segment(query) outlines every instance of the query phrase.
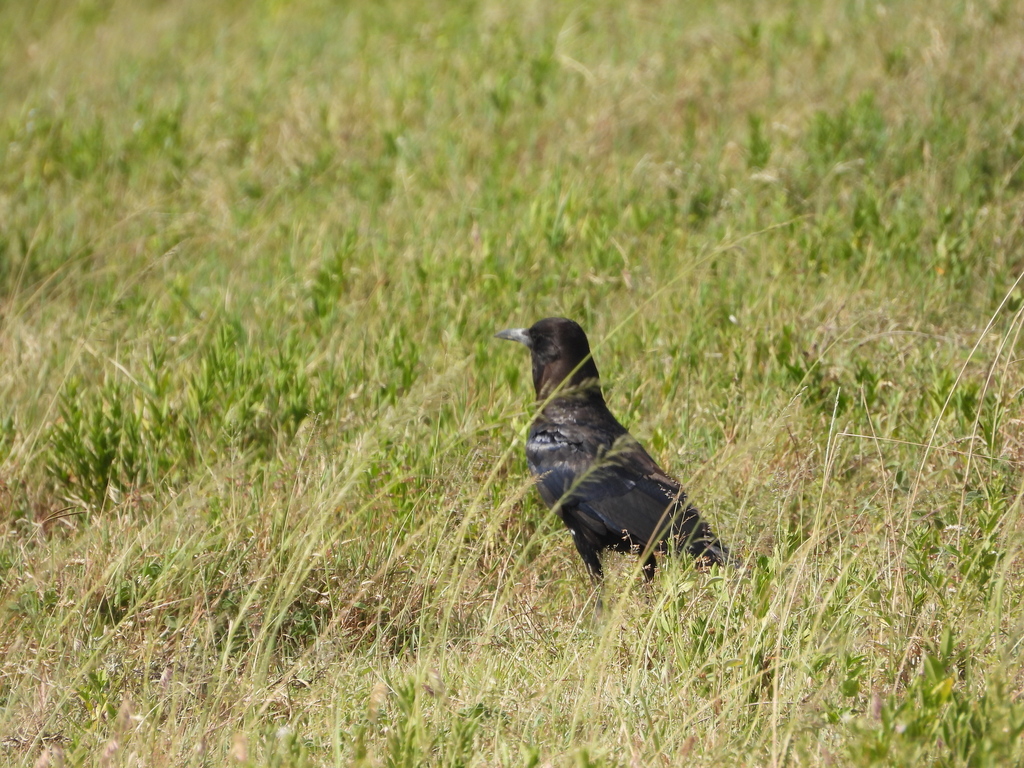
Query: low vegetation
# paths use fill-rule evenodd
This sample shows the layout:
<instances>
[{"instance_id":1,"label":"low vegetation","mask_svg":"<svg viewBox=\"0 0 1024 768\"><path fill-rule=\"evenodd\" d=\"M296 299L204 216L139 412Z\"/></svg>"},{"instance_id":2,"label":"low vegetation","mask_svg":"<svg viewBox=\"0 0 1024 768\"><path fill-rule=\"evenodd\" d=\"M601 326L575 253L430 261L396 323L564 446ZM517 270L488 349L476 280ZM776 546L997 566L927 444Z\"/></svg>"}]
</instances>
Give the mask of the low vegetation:
<instances>
[{"instance_id":1,"label":"low vegetation","mask_svg":"<svg viewBox=\"0 0 1024 768\"><path fill-rule=\"evenodd\" d=\"M44 2L0 5L0 764L14 765L527 766L783 765L1012 765L1024 760L1022 555L1024 186L1023 7L1007 0L956 3L628 2L136 2ZM592 340L611 409L685 487L745 567L704 571L679 558L645 584L633 557L610 556L602 621L594 623L595 593L564 529L535 496L521 449L533 406L527 359L491 334L554 314L578 319Z\"/></svg>"}]
</instances>

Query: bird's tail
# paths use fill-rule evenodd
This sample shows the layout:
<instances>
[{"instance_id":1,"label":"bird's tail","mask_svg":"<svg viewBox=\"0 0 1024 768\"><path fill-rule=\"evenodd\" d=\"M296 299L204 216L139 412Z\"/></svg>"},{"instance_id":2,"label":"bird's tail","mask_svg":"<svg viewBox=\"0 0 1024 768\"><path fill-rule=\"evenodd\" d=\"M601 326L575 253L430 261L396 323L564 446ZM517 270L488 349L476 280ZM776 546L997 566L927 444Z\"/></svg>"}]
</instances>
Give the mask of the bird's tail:
<instances>
[{"instance_id":1,"label":"bird's tail","mask_svg":"<svg viewBox=\"0 0 1024 768\"><path fill-rule=\"evenodd\" d=\"M731 554L729 548L713 537L711 540L692 541L688 548L690 552L695 558L709 560L712 564L725 565L736 567L740 565L738 558Z\"/></svg>"},{"instance_id":2,"label":"bird's tail","mask_svg":"<svg viewBox=\"0 0 1024 768\"><path fill-rule=\"evenodd\" d=\"M687 510L687 515L677 524L675 533L678 547L687 550L695 559L707 561L711 564L739 566L740 562L730 551L728 547L715 536L707 522L699 518L699 513L692 507Z\"/></svg>"}]
</instances>

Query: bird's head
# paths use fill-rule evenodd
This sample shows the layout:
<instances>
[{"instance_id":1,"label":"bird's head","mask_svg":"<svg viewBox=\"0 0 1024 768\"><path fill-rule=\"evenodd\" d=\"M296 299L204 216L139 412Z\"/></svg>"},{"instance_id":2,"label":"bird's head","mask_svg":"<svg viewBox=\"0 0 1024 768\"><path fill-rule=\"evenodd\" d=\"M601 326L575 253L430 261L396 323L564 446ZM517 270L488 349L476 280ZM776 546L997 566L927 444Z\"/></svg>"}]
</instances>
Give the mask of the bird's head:
<instances>
[{"instance_id":1,"label":"bird's head","mask_svg":"<svg viewBox=\"0 0 1024 768\"><path fill-rule=\"evenodd\" d=\"M531 350L534 387L538 399L545 399L561 386L560 395L578 393L601 397L598 371L591 355L588 340L582 328L574 321L563 318L549 318L539 321L529 328L508 329L495 334L496 338L520 342Z\"/></svg>"}]
</instances>

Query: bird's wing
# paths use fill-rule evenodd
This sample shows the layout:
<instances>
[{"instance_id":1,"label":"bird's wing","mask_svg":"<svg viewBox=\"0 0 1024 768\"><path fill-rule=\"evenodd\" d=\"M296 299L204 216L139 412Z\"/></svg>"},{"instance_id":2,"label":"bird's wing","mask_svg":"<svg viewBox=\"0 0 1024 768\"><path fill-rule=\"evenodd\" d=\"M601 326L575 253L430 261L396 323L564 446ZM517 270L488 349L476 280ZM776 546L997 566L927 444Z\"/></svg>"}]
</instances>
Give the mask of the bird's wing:
<instances>
[{"instance_id":1,"label":"bird's wing","mask_svg":"<svg viewBox=\"0 0 1024 768\"><path fill-rule=\"evenodd\" d=\"M561 501L563 506L574 506L582 512L581 522L601 534L619 535L642 547L660 538L670 526L678 503L685 498L679 485L665 474L637 442L624 432L614 440L606 433L575 425L548 425L532 431L526 448L531 469L538 476L541 494L550 505Z\"/></svg>"},{"instance_id":2,"label":"bird's wing","mask_svg":"<svg viewBox=\"0 0 1024 768\"><path fill-rule=\"evenodd\" d=\"M661 539L672 524L681 500L686 501L679 485L662 473L642 448L634 443L634 448L618 454L614 451L595 462L587 476L580 482L574 494L581 510L600 519L610 530L630 539L634 543L645 546Z\"/></svg>"}]
</instances>

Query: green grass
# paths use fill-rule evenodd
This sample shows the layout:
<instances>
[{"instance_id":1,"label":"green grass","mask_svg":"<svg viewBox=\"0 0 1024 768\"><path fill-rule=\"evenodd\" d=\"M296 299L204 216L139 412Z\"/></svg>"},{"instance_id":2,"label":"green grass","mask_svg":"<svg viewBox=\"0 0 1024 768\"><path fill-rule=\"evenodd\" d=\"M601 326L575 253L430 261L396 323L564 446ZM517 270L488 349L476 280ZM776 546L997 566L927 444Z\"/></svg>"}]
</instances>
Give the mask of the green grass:
<instances>
[{"instance_id":1,"label":"green grass","mask_svg":"<svg viewBox=\"0 0 1024 768\"><path fill-rule=\"evenodd\" d=\"M166 3L84 1L0 4L0 765L309 765L313 766L1010 765L1024 761L1022 554L1024 154L1018 4L1001 0L961 3L668 2ZM527 355L491 334L550 315L574 317L589 331L612 410L684 484L746 568L702 573L679 559L645 586L633 558L611 557L604 623L593 625L594 593L568 536L532 490L521 447L533 404Z\"/></svg>"}]
</instances>

